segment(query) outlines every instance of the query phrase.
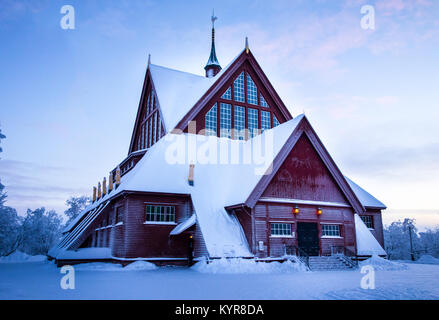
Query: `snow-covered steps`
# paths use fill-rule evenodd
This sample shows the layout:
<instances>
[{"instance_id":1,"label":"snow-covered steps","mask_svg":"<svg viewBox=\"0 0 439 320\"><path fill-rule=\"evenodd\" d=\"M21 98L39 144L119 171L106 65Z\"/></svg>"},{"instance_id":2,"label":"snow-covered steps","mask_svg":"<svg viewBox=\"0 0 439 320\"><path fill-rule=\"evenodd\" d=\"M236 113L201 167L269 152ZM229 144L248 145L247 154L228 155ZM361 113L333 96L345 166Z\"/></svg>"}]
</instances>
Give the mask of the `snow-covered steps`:
<instances>
[{"instance_id":1,"label":"snow-covered steps","mask_svg":"<svg viewBox=\"0 0 439 320\"><path fill-rule=\"evenodd\" d=\"M343 256L310 256L309 259L309 266L312 271L327 270L347 270L355 267Z\"/></svg>"}]
</instances>

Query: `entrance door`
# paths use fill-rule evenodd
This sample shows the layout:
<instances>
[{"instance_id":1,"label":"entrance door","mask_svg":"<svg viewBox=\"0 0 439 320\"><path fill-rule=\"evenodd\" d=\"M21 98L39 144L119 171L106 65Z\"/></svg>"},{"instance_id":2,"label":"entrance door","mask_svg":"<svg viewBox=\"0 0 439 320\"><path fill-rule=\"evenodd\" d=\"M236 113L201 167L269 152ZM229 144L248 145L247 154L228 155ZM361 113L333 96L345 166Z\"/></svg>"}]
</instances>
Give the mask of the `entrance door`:
<instances>
[{"instance_id":1,"label":"entrance door","mask_svg":"<svg viewBox=\"0 0 439 320\"><path fill-rule=\"evenodd\" d=\"M311 256L319 256L319 247L318 228L317 223L312 223L298 222L297 225L298 247Z\"/></svg>"}]
</instances>

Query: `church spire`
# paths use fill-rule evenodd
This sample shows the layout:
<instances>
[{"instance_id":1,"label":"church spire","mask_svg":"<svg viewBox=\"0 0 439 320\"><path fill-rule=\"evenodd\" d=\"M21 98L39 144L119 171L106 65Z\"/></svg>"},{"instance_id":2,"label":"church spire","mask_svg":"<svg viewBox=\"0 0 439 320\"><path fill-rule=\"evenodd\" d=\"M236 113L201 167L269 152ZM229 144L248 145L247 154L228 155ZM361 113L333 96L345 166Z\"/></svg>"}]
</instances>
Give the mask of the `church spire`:
<instances>
[{"instance_id":1,"label":"church spire","mask_svg":"<svg viewBox=\"0 0 439 320\"><path fill-rule=\"evenodd\" d=\"M206 77L211 78L209 77L214 77L221 69L221 67L216 56L215 47L215 31L214 24L215 22L218 18L214 15L214 11L213 10L211 19L212 23L212 39L211 50L208 62L204 68L206 72Z\"/></svg>"}]
</instances>

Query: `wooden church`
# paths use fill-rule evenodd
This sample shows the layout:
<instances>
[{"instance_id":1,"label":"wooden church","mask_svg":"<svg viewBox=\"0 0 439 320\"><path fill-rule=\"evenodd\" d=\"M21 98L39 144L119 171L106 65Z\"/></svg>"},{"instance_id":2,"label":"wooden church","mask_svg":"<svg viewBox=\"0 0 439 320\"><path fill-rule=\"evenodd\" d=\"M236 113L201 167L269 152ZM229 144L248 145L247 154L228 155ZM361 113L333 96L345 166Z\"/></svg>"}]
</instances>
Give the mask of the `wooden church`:
<instances>
[{"instance_id":1,"label":"wooden church","mask_svg":"<svg viewBox=\"0 0 439 320\"><path fill-rule=\"evenodd\" d=\"M64 229L62 238L49 252L49 257L55 259L59 265L93 261L116 261L124 263L139 260L149 261L158 264L187 264L201 259L230 258L251 258L261 260L280 260L292 255L311 257L326 257L339 256L359 259L376 254L384 256L382 213L386 206L341 173L305 115L293 118L253 55L246 40L245 48L224 68L220 67L215 51L214 16L212 22L212 45L204 76L192 74L152 64L149 59L137 114L127 157L103 181L93 188L93 202L73 221Z\"/></svg>"}]
</instances>

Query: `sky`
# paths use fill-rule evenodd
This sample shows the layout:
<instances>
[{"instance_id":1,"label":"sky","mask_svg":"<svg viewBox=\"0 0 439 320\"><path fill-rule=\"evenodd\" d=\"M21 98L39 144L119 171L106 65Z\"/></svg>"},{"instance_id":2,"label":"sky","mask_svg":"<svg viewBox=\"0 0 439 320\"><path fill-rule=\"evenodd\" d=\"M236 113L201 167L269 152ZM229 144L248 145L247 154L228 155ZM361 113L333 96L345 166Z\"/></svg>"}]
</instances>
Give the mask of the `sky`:
<instances>
[{"instance_id":1,"label":"sky","mask_svg":"<svg viewBox=\"0 0 439 320\"><path fill-rule=\"evenodd\" d=\"M415 218L420 229L439 226L439 58L439 0L330 0L244 1L66 0L1 0L0 5L0 128L7 138L1 143L0 178L8 193L8 205L16 208L22 216L28 208L46 207L61 213L66 209L65 202L70 196L91 195L93 187L127 155L149 53L152 63L188 72L203 75L210 49L210 17L214 7L216 17L216 53L223 68L242 50L247 36L251 50L293 116L305 113L342 172L387 205L383 218L385 224L407 217ZM64 15L60 11L64 5L72 5L75 11L75 29L62 29L60 23ZM360 11L365 4L374 8L375 29L363 29L361 23L366 13Z\"/></svg>"}]
</instances>

